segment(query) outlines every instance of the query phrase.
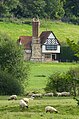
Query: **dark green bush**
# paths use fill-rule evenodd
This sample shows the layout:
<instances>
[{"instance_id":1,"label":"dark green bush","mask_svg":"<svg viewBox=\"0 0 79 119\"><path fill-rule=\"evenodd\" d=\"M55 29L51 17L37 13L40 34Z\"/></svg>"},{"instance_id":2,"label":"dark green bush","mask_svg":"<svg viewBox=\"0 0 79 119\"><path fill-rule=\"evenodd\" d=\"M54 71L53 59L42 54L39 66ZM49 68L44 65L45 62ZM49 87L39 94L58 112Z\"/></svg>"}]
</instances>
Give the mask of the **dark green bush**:
<instances>
[{"instance_id":1,"label":"dark green bush","mask_svg":"<svg viewBox=\"0 0 79 119\"><path fill-rule=\"evenodd\" d=\"M62 73L64 74L62 74L58 72L55 73L50 76L47 84L45 90L46 92L50 91L48 92L57 92L70 91L71 87L70 85L70 81L69 81L67 76L65 75L67 74Z\"/></svg>"},{"instance_id":2,"label":"dark green bush","mask_svg":"<svg viewBox=\"0 0 79 119\"><path fill-rule=\"evenodd\" d=\"M20 82L12 75L7 73L8 72L0 71L0 94L3 95L8 95L15 94L19 94L23 92L23 88Z\"/></svg>"},{"instance_id":3,"label":"dark green bush","mask_svg":"<svg viewBox=\"0 0 79 119\"><path fill-rule=\"evenodd\" d=\"M64 62L68 62L77 61L78 59L75 55L74 51L68 46L66 46L62 45L61 47L60 60L60 61Z\"/></svg>"},{"instance_id":4,"label":"dark green bush","mask_svg":"<svg viewBox=\"0 0 79 119\"><path fill-rule=\"evenodd\" d=\"M8 38L7 34L0 34L0 94L14 94L12 93L20 94L23 90L24 85L25 81L26 80L28 79L28 75L29 65L27 66L28 65L24 62L23 55L24 57L23 52L23 47L20 46L14 41L9 37Z\"/></svg>"},{"instance_id":5,"label":"dark green bush","mask_svg":"<svg viewBox=\"0 0 79 119\"><path fill-rule=\"evenodd\" d=\"M69 92L73 95L75 95L73 96L79 95L79 68L75 67L77 68L72 69L72 67L68 72L64 73L61 73L57 72L53 74L50 76L46 86L45 89L46 92L61 92L65 91Z\"/></svg>"}]
</instances>

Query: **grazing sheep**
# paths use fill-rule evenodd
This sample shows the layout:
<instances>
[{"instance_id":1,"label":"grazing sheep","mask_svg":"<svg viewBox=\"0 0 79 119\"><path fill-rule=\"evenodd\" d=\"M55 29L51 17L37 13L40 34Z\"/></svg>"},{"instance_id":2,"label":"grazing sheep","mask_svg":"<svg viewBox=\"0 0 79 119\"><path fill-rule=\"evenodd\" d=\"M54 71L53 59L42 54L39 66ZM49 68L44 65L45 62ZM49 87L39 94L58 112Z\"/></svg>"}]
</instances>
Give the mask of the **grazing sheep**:
<instances>
[{"instance_id":1,"label":"grazing sheep","mask_svg":"<svg viewBox=\"0 0 79 119\"><path fill-rule=\"evenodd\" d=\"M28 98L23 98L24 102L26 102L28 104L30 99Z\"/></svg>"},{"instance_id":2,"label":"grazing sheep","mask_svg":"<svg viewBox=\"0 0 79 119\"><path fill-rule=\"evenodd\" d=\"M62 92L62 94L61 92L62 96L70 96L70 92Z\"/></svg>"},{"instance_id":3,"label":"grazing sheep","mask_svg":"<svg viewBox=\"0 0 79 119\"><path fill-rule=\"evenodd\" d=\"M59 113L58 112L54 107L50 106L46 106L45 109L46 114L48 112L52 113L53 112Z\"/></svg>"},{"instance_id":4,"label":"grazing sheep","mask_svg":"<svg viewBox=\"0 0 79 119\"><path fill-rule=\"evenodd\" d=\"M7 99L10 100L17 100L17 95L12 95Z\"/></svg>"},{"instance_id":5,"label":"grazing sheep","mask_svg":"<svg viewBox=\"0 0 79 119\"><path fill-rule=\"evenodd\" d=\"M19 104L22 109L26 107L28 108L28 104L23 100L21 99Z\"/></svg>"},{"instance_id":6,"label":"grazing sheep","mask_svg":"<svg viewBox=\"0 0 79 119\"><path fill-rule=\"evenodd\" d=\"M46 96L51 97L55 95L52 93L47 93L43 95Z\"/></svg>"},{"instance_id":7,"label":"grazing sheep","mask_svg":"<svg viewBox=\"0 0 79 119\"><path fill-rule=\"evenodd\" d=\"M56 95L58 96L62 96L62 93L61 92L57 92Z\"/></svg>"},{"instance_id":8,"label":"grazing sheep","mask_svg":"<svg viewBox=\"0 0 79 119\"><path fill-rule=\"evenodd\" d=\"M42 94L32 94L32 97L36 98L40 98L38 97L42 98Z\"/></svg>"},{"instance_id":9,"label":"grazing sheep","mask_svg":"<svg viewBox=\"0 0 79 119\"><path fill-rule=\"evenodd\" d=\"M29 101L34 99L35 98L31 96L30 98L23 98L23 99L28 105Z\"/></svg>"},{"instance_id":10,"label":"grazing sheep","mask_svg":"<svg viewBox=\"0 0 79 119\"><path fill-rule=\"evenodd\" d=\"M57 92L57 94L56 92L57 96L70 96L70 92Z\"/></svg>"}]
</instances>

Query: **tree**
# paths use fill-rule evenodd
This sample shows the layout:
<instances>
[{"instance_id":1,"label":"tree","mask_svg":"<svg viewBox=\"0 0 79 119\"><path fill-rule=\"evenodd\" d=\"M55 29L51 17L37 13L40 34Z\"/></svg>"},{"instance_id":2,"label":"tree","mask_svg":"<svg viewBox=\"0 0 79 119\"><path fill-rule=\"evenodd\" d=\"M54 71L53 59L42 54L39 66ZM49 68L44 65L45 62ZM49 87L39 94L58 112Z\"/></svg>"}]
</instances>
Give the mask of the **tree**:
<instances>
[{"instance_id":1,"label":"tree","mask_svg":"<svg viewBox=\"0 0 79 119\"><path fill-rule=\"evenodd\" d=\"M0 72L5 72L1 74L6 74L6 77L4 81L3 79L1 82L3 81L3 82L4 83L0 83L0 87L2 87L2 84L4 84L6 82L5 80L7 80L7 86L6 84L7 87L9 82L9 85L11 81L12 83L12 79L14 83L16 82L15 86L16 85L18 87L23 88L24 81L27 79L28 71L27 65L24 63L23 55L23 51L21 46L20 48L16 42L15 42L9 37L5 34L4 36L4 34L0 34ZM18 90L18 88L16 89L17 91L17 93L21 93L22 90ZM12 91L9 87L9 91L11 91L8 93L12 93ZM1 77L3 76L4 78L4 75L1 75ZM9 80L6 79L6 78L11 79ZM9 92L4 92L7 93ZM12 84L11 86L13 86ZM7 91L6 89L5 91ZM3 86L4 88L4 85ZM13 88L14 90L14 87Z\"/></svg>"},{"instance_id":2,"label":"tree","mask_svg":"<svg viewBox=\"0 0 79 119\"><path fill-rule=\"evenodd\" d=\"M26 17L29 18L27 17L31 18L39 16L41 18L45 17L44 16L44 9L45 5L46 5L44 0L20 0L21 6L21 10L22 14L21 12L22 17Z\"/></svg>"},{"instance_id":3,"label":"tree","mask_svg":"<svg viewBox=\"0 0 79 119\"><path fill-rule=\"evenodd\" d=\"M50 19L59 19L64 15L63 2L60 0L45 0L46 4L45 11Z\"/></svg>"},{"instance_id":4,"label":"tree","mask_svg":"<svg viewBox=\"0 0 79 119\"><path fill-rule=\"evenodd\" d=\"M71 49L74 51L76 57L77 56L79 59L79 44L77 42L77 44L72 40L71 42L68 38L67 41L67 42Z\"/></svg>"},{"instance_id":5,"label":"tree","mask_svg":"<svg viewBox=\"0 0 79 119\"><path fill-rule=\"evenodd\" d=\"M20 3L19 4L19 0L1 0L0 3L0 17L9 17L13 16L12 10L16 8L17 8L17 7Z\"/></svg>"},{"instance_id":6,"label":"tree","mask_svg":"<svg viewBox=\"0 0 79 119\"><path fill-rule=\"evenodd\" d=\"M64 3L65 15L70 17L71 16L75 15L77 17L78 16L79 18L79 0L66 0Z\"/></svg>"}]
</instances>

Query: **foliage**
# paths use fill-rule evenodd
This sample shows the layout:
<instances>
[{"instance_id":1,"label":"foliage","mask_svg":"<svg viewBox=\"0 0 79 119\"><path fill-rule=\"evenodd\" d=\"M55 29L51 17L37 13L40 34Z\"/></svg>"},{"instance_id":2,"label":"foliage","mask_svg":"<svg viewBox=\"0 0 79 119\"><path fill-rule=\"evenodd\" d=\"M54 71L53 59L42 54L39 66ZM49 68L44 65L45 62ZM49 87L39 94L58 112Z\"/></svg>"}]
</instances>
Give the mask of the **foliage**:
<instances>
[{"instance_id":1,"label":"foliage","mask_svg":"<svg viewBox=\"0 0 79 119\"><path fill-rule=\"evenodd\" d=\"M69 76L68 76L64 73L61 74L60 72L55 72L54 74L50 75L49 79L46 86L45 91L54 92L61 92L68 91L66 92L70 91L71 86L70 85L70 80L71 80Z\"/></svg>"},{"instance_id":2,"label":"foliage","mask_svg":"<svg viewBox=\"0 0 79 119\"><path fill-rule=\"evenodd\" d=\"M1 0L0 3L0 17L13 17L13 15L12 10L18 7L16 6L19 4L19 0Z\"/></svg>"},{"instance_id":3,"label":"foliage","mask_svg":"<svg viewBox=\"0 0 79 119\"><path fill-rule=\"evenodd\" d=\"M36 92L34 91L43 92L44 92L44 88L45 88L48 81L48 78L51 74L52 76L52 73L58 72L62 72L66 73L71 67L74 68L78 66L79 66L79 64L74 62L72 63L67 63L69 62L63 63L59 63L61 62L57 63L30 63L30 74L27 87L26 88L26 92L34 92L32 91ZM45 75L45 77L37 77L40 75Z\"/></svg>"},{"instance_id":4,"label":"foliage","mask_svg":"<svg viewBox=\"0 0 79 119\"><path fill-rule=\"evenodd\" d=\"M72 68L74 69L71 68L70 70L65 73L61 73L55 72L54 74L50 75L49 79L46 86L45 91L56 92L62 92L66 91L69 92L75 96L76 96L76 91L78 91L77 89L79 88L79 68ZM78 93L79 96L79 91Z\"/></svg>"},{"instance_id":5,"label":"foliage","mask_svg":"<svg viewBox=\"0 0 79 119\"><path fill-rule=\"evenodd\" d=\"M64 14L63 3L59 0L45 0L46 4L45 10L47 14L48 18L53 19L61 19L62 18Z\"/></svg>"},{"instance_id":6,"label":"foliage","mask_svg":"<svg viewBox=\"0 0 79 119\"><path fill-rule=\"evenodd\" d=\"M79 59L79 44L74 42L73 39L71 42L68 38L67 41L68 44L74 52L75 53L75 57L76 55Z\"/></svg>"},{"instance_id":7,"label":"foliage","mask_svg":"<svg viewBox=\"0 0 79 119\"><path fill-rule=\"evenodd\" d=\"M62 45L64 46L61 45L61 51L60 56L60 60L64 62L68 62L77 61L78 59L75 55L74 51L68 46L66 45L67 46Z\"/></svg>"},{"instance_id":8,"label":"foliage","mask_svg":"<svg viewBox=\"0 0 79 119\"><path fill-rule=\"evenodd\" d=\"M62 20L67 22L71 22L75 24L79 24L79 1L77 0L72 0L74 1L70 0L1 0L0 3L0 17L7 17L11 18L9 17L16 18L14 17L20 18L24 17L25 18L31 18L39 16L41 18L51 19L55 19Z\"/></svg>"},{"instance_id":9,"label":"foliage","mask_svg":"<svg viewBox=\"0 0 79 119\"><path fill-rule=\"evenodd\" d=\"M12 74L8 73L5 71L0 70L0 94L3 95L8 95L17 94L21 94L23 92L23 88L21 84Z\"/></svg>"},{"instance_id":10,"label":"foliage","mask_svg":"<svg viewBox=\"0 0 79 119\"><path fill-rule=\"evenodd\" d=\"M12 85L12 81L12 79L14 84L15 82L15 87L18 87L19 87L19 89L17 88L17 91L16 92L19 93L20 93L21 88L23 84L21 83L23 83L25 79L27 79L28 70L27 69L27 65L24 65L23 56L23 51L22 47L19 47L19 45L8 37L5 33L5 36L4 34L0 34L0 72L5 72L3 73L7 75L6 76L5 79L3 74L1 77L4 77L2 78L0 78L1 81L2 80L4 85L6 81L7 79L7 85L9 88L9 89L8 90L10 91L9 94L12 93L12 90L11 90L13 88L14 89L14 85ZM8 94L7 88L5 91L2 92L5 93L3 92L7 93ZM10 86L8 86L8 84L10 84L11 82L11 84L12 88L10 88ZM1 84L1 86L3 86L2 83ZM11 75L10 76L10 77L7 76ZM8 78L9 78L8 81L7 78ZM11 80L10 83L9 80L10 80ZM15 91L13 92L14 94Z\"/></svg>"}]
</instances>

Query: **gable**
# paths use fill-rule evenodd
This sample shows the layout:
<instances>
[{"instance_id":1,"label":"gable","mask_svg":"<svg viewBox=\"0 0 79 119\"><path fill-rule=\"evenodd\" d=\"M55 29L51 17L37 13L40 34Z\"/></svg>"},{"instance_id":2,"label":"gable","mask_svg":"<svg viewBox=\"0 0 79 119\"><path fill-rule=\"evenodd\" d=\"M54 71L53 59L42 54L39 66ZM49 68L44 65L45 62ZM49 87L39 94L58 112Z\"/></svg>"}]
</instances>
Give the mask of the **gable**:
<instances>
[{"instance_id":1,"label":"gable","mask_svg":"<svg viewBox=\"0 0 79 119\"><path fill-rule=\"evenodd\" d=\"M41 45L46 44L59 45L57 44L61 45L60 44L58 40L52 31L43 31L40 36L40 39Z\"/></svg>"},{"instance_id":2,"label":"gable","mask_svg":"<svg viewBox=\"0 0 79 119\"><path fill-rule=\"evenodd\" d=\"M53 35L55 34L50 33L46 40L47 41L43 44L50 45L58 45L59 43L55 36Z\"/></svg>"}]
</instances>

